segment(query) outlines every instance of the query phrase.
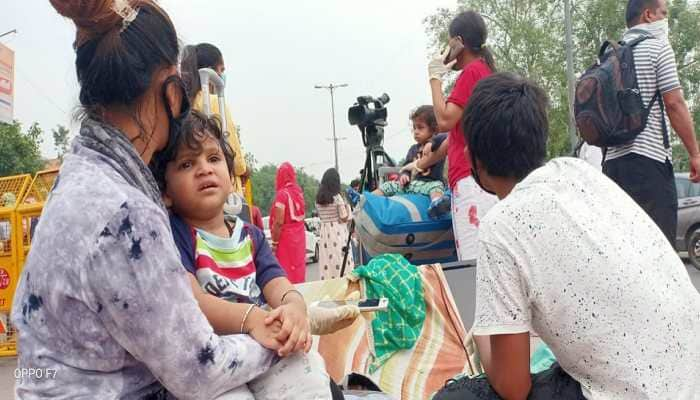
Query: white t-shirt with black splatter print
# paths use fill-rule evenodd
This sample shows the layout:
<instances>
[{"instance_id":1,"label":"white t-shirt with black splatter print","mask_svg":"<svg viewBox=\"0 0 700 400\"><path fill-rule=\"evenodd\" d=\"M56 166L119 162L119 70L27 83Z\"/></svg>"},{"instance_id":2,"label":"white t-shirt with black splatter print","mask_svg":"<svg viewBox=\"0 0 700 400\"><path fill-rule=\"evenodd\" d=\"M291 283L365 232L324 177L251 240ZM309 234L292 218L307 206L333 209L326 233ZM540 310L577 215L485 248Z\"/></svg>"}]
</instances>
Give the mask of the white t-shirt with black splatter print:
<instances>
[{"instance_id":1,"label":"white t-shirt with black splatter print","mask_svg":"<svg viewBox=\"0 0 700 400\"><path fill-rule=\"evenodd\" d=\"M580 383L587 399L700 399L700 295L693 286L683 264L660 230L638 205L611 181L582 160L561 157L534 171L514 188L510 195L495 205L482 221L480 228L480 252L477 271L477 295L474 334L483 335L534 332L550 346L561 366Z\"/></svg>"}]
</instances>

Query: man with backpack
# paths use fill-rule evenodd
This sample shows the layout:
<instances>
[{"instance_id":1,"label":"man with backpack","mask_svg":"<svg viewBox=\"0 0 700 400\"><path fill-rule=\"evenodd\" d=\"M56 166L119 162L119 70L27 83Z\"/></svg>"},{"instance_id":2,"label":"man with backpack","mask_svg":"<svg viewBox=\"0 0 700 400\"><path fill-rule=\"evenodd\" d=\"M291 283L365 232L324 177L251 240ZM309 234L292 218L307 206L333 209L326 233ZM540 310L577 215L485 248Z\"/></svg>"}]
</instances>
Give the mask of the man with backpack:
<instances>
[{"instance_id":1,"label":"man with backpack","mask_svg":"<svg viewBox=\"0 0 700 400\"><path fill-rule=\"evenodd\" d=\"M678 201L671 159L670 132L668 120L690 155L690 179L694 182L700 181L700 154L696 140L692 121L679 81L674 53L668 39L667 0L629 0L626 9L626 21L628 29L621 38L624 43L633 44L632 51L638 94L648 116L645 124L641 124L642 130L631 141L607 147L602 171L613 180L635 200L651 217L663 232L671 244L675 246Z\"/></svg>"}]
</instances>

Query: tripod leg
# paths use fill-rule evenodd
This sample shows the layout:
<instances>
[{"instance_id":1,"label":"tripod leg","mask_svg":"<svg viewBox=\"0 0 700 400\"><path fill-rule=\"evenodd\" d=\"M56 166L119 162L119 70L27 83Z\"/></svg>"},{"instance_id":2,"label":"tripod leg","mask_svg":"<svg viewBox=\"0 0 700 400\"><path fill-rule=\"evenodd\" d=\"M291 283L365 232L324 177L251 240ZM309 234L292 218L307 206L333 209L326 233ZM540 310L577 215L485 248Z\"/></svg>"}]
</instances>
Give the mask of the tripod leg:
<instances>
[{"instance_id":1,"label":"tripod leg","mask_svg":"<svg viewBox=\"0 0 700 400\"><path fill-rule=\"evenodd\" d=\"M350 249L350 245L352 238L352 234L355 229L355 220L353 219L350 224L349 230L348 237L346 241L346 245L343 250L343 259L340 273L340 277L343 277L345 274L346 265ZM365 185L368 178L368 174L372 173L372 159L371 152L367 150L366 155L365 163L363 171L360 182L360 195L364 192Z\"/></svg>"}]
</instances>

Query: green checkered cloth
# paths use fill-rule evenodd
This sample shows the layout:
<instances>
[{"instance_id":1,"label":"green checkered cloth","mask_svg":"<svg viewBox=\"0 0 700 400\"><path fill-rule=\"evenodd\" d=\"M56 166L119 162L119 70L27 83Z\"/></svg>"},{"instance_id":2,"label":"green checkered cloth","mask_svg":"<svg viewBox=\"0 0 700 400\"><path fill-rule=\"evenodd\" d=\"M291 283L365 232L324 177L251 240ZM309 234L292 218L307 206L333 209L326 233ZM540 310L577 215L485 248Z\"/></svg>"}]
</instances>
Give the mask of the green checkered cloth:
<instances>
[{"instance_id":1,"label":"green checkered cloth","mask_svg":"<svg viewBox=\"0 0 700 400\"><path fill-rule=\"evenodd\" d=\"M364 279L365 292L366 298L377 298L386 297L389 301L388 310L376 312L372 323L375 357L369 368L369 372L373 373L397 351L412 348L420 335L426 314L426 308L421 277L416 266L409 263L403 256L396 254L385 254L374 258L366 265L356 268L351 272L356 276Z\"/></svg>"}]
</instances>

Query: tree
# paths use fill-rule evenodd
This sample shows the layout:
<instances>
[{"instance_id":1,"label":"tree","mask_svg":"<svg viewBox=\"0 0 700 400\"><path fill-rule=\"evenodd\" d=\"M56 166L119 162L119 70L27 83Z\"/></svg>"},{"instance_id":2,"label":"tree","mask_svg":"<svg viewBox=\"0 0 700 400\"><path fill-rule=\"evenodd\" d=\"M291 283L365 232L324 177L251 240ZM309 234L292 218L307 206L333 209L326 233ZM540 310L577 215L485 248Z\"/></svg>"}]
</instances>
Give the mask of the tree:
<instances>
[{"instance_id":1,"label":"tree","mask_svg":"<svg viewBox=\"0 0 700 400\"><path fill-rule=\"evenodd\" d=\"M254 168L251 177L253 189L253 198L255 203L261 210L264 215L268 215L275 195L275 183L277 171L277 166L270 163L258 168ZM309 216L315 207L315 199L319 185L319 181L314 177L309 175L302 169L296 169L297 181L304 193L304 198L306 206L306 214Z\"/></svg>"},{"instance_id":2,"label":"tree","mask_svg":"<svg viewBox=\"0 0 700 400\"><path fill-rule=\"evenodd\" d=\"M14 121L12 124L0 123L0 177L5 176L26 173L33 174L42 168L43 164L39 148L41 140L42 131L36 122L28 129L26 133L22 133L20 122Z\"/></svg>"},{"instance_id":3,"label":"tree","mask_svg":"<svg viewBox=\"0 0 700 400\"><path fill-rule=\"evenodd\" d=\"M59 125L54 129L52 131L54 143L54 147L57 153L57 156L62 162L64 154L68 151L70 138L69 137L70 132L65 126Z\"/></svg>"},{"instance_id":4,"label":"tree","mask_svg":"<svg viewBox=\"0 0 700 400\"><path fill-rule=\"evenodd\" d=\"M473 9L484 15L489 31L487 43L494 53L499 70L516 72L536 82L546 90L550 99L550 139L548 145L548 157L554 157L570 153L569 140L567 135L568 115L568 102L566 86L563 2L547 0L458 0L458 8L453 10L441 8L424 20L430 52L435 52L445 45L447 38L447 28L454 15L465 9ZM695 131L700 133L700 29L700 3L685 0L674 0L669 2L670 40L676 54L682 84L695 121ZM605 39L619 39L624 31L625 20L624 15L625 2L614 0L576 0L573 7L574 57L575 70L581 72L594 62L600 45ZM682 164L687 155L685 151L675 151L674 162ZM677 148L678 139L673 140Z\"/></svg>"}]
</instances>

